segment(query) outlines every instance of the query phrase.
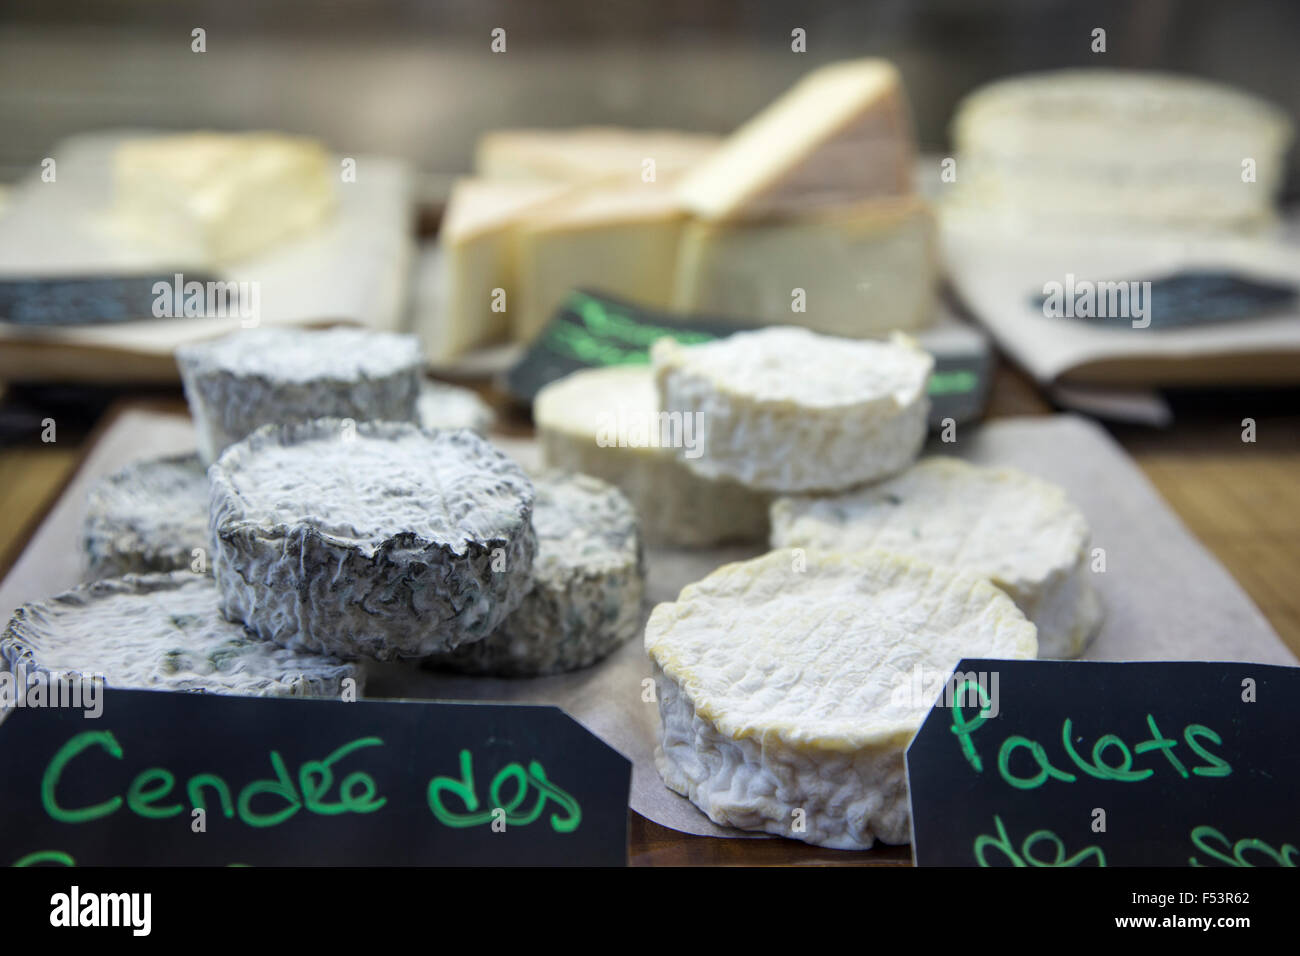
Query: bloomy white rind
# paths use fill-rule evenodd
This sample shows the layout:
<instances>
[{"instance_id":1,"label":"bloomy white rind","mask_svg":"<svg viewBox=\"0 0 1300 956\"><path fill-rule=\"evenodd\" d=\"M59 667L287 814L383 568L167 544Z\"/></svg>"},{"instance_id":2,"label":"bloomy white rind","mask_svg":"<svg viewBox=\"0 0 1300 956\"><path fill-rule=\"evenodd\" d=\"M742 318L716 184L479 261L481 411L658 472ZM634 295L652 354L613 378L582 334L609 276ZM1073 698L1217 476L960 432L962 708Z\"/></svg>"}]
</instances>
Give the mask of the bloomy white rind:
<instances>
[{"instance_id":1,"label":"bloomy white rind","mask_svg":"<svg viewBox=\"0 0 1300 956\"><path fill-rule=\"evenodd\" d=\"M0 639L0 660L13 674L103 677L107 686L254 696L337 696L342 692L344 679L352 679L358 692L364 683L364 670L330 657L302 654L265 641L226 619L218 611L216 588L211 577L183 571L163 574L135 575L93 582L48 599L19 607Z\"/></svg>"},{"instance_id":2,"label":"bloomy white rind","mask_svg":"<svg viewBox=\"0 0 1300 956\"><path fill-rule=\"evenodd\" d=\"M1084 517L1058 486L1014 469L979 467L955 458L931 456L891 479L859 489L823 497L789 496L775 499L771 509L772 547L848 551L879 549L908 554L929 562L959 567L985 576L1007 592L1038 629L1040 655L1045 658L1068 658L1080 655L1097 632L1104 614L1092 585L1089 561L1089 530Z\"/></svg>"},{"instance_id":3,"label":"bloomy white rind","mask_svg":"<svg viewBox=\"0 0 1300 956\"><path fill-rule=\"evenodd\" d=\"M841 340L794 328L775 327L689 347L667 338L657 341L650 352L662 410L699 416L699 453L689 456L679 449L678 459L696 474L713 480L727 479L759 491L782 493L838 490L881 478L902 470L917 457L926 435L929 404L926 392L933 359L904 336L897 335L888 343Z\"/></svg>"},{"instance_id":4,"label":"bloomy white rind","mask_svg":"<svg viewBox=\"0 0 1300 956\"><path fill-rule=\"evenodd\" d=\"M1080 657L1097 635L1105 616L1103 607L1091 580L1090 556L1085 552L1068 572L1053 579L1043 591L1037 602L1018 603L1039 629L1040 648L1039 657L1046 659L1068 659Z\"/></svg>"},{"instance_id":5,"label":"bloomy white rind","mask_svg":"<svg viewBox=\"0 0 1300 956\"><path fill-rule=\"evenodd\" d=\"M716 824L770 833L836 849L867 849L878 839L887 844L909 843L910 825L904 754L912 735L908 730L852 752L825 751L811 754L751 737L738 739L719 732L712 722L700 716L690 696L655 665L653 669L661 721L661 738L655 749L655 764L667 787L689 799ZM804 810L798 830L795 808Z\"/></svg>"},{"instance_id":6,"label":"bloomy white rind","mask_svg":"<svg viewBox=\"0 0 1300 956\"><path fill-rule=\"evenodd\" d=\"M656 606L646 627L646 649L654 666L661 718L661 738L655 761L668 786L689 798L715 821L838 848L868 848L878 839L899 843L908 841L908 806L903 767L904 750L932 703L909 693L916 667L928 676L949 673L962 657L1029 659L1038 651L1034 629L1004 592L977 576L882 552L849 555L776 551L750 561L728 565L683 590L677 602Z\"/></svg>"},{"instance_id":7,"label":"bloomy white rind","mask_svg":"<svg viewBox=\"0 0 1300 956\"><path fill-rule=\"evenodd\" d=\"M205 464L211 464L225 448L247 436L262 425L296 423L322 417L415 422L422 361L418 340L413 336L346 328L320 329L247 329L215 341L179 347L175 356L196 430L200 457Z\"/></svg>"},{"instance_id":8,"label":"bloomy white rind","mask_svg":"<svg viewBox=\"0 0 1300 956\"><path fill-rule=\"evenodd\" d=\"M435 658L438 664L462 672L510 677L540 676L576 670L597 662L638 634L645 586L645 566L636 516L629 502L615 487L589 476L548 470L534 477L537 495L533 521L538 540L533 589L493 635Z\"/></svg>"},{"instance_id":9,"label":"bloomy white rind","mask_svg":"<svg viewBox=\"0 0 1300 956\"><path fill-rule=\"evenodd\" d=\"M495 411L472 390L439 382L422 381L417 401L417 417L419 425L425 429L466 428L482 436L489 432L496 420Z\"/></svg>"},{"instance_id":10,"label":"bloomy white rind","mask_svg":"<svg viewBox=\"0 0 1300 956\"><path fill-rule=\"evenodd\" d=\"M208 483L205 470L195 454L140 460L98 481L88 493L86 516L83 525L83 542L88 562L88 578L92 580L134 574L193 568L196 548L208 552Z\"/></svg>"},{"instance_id":11,"label":"bloomy white rind","mask_svg":"<svg viewBox=\"0 0 1300 956\"><path fill-rule=\"evenodd\" d=\"M428 487L399 489L403 494L458 505L468 496L481 498L489 507L481 528L441 527L431 511L416 525L357 535L321 528L322 519L309 514L259 514L237 487L238 474L266 448L285 447L306 476L314 466L314 442L345 441L339 420L323 419L308 423L265 427L227 450L212 469L210 517L215 547L213 568L221 594L222 611L264 637L289 647L378 660L422 658L486 637L520 604L531 585L536 541L530 522L534 495L532 483L513 461L467 430L423 432L410 424L374 422L355 425L356 462L366 462L366 442L411 441L428 460ZM367 488L354 484L349 499L329 502L342 515L360 494L392 495L391 476L379 475Z\"/></svg>"}]
</instances>

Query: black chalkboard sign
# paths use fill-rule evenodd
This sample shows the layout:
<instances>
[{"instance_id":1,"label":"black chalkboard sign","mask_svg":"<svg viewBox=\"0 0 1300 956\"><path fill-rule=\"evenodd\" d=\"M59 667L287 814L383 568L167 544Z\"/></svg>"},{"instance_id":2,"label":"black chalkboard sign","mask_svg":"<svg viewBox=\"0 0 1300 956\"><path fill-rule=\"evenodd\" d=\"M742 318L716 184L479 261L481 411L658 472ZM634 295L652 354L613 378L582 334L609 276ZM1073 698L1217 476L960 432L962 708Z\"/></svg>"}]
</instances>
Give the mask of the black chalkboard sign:
<instances>
[{"instance_id":1,"label":"black chalkboard sign","mask_svg":"<svg viewBox=\"0 0 1300 956\"><path fill-rule=\"evenodd\" d=\"M1300 668L1234 663L1180 662L1142 663L964 660L944 688L906 754L917 865L962 866L1142 866L1261 867L1300 865Z\"/></svg>"},{"instance_id":2,"label":"black chalkboard sign","mask_svg":"<svg viewBox=\"0 0 1300 956\"><path fill-rule=\"evenodd\" d=\"M630 762L555 707L458 703L245 698L107 689L98 720L71 708L15 709L0 726L0 863L9 865L626 865Z\"/></svg>"}]
</instances>

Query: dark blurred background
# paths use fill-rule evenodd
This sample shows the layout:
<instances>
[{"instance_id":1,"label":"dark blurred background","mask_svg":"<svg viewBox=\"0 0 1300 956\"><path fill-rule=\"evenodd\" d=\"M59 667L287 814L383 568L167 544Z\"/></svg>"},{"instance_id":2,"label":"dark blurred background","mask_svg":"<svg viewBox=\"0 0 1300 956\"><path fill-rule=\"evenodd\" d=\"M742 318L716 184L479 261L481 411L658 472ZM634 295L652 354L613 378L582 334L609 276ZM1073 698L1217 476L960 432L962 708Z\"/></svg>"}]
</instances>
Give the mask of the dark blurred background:
<instances>
[{"instance_id":1,"label":"dark blurred background","mask_svg":"<svg viewBox=\"0 0 1300 956\"><path fill-rule=\"evenodd\" d=\"M435 177L468 170L475 136L492 127L597 123L728 131L821 61L863 54L885 55L900 64L912 100L922 148L942 151L953 106L964 93L990 78L1028 70L1097 65L1169 69L1218 79L1265 96L1300 115L1300 4L1292 0L1096 0L889 0L859 3L710 0L504 2L500 0L276 0L175 3L152 0L5 2L0 9L0 179L15 179L65 135L103 127L276 128L318 135L343 150L401 155ZM1288 194L1294 199L1300 182L1300 150L1292 150ZM790 53L790 32L798 26L807 32L807 54ZM507 30L507 53L489 52L491 30ZM1091 53L1091 30L1107 30L1107 54ZM207 53L191 53L191 29L206 29Z\"/></svg>"}]
</instances>

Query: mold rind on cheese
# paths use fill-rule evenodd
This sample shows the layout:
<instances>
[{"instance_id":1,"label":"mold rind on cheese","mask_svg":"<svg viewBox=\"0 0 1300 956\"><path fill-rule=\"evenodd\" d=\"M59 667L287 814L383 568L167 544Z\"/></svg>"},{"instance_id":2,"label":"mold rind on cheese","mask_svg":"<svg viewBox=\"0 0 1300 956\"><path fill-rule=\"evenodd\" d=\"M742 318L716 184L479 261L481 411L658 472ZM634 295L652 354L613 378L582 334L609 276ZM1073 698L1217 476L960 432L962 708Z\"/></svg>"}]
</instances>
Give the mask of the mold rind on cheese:
<instances>
[{"instance_id":1,"label":"mold rind on cheese","mask_svg":"<svg viewBox=\"0 0 1300 956\"><path fill-rule=\"evenodd\" d=\"M294 648L376 659L420 658L486 637L516 608L531 587L536 541L531 525L534 486L517 464L467 430L423 431L410 423L319 421L263 428L226 451L212 469L210 518L215 547L213 568L222 596L222 610L268 639Z\"/></svg>"},{"instance_id":2,"label":"mold rind on cheese","mask_svg":"<svg viewBox=\"0 0 1300 956\"><path fill-rule=\"evenodd\" d=\"M88 564L88 577L92 580L138 573L194 568L196 548L202 550L202 568L207 569L208 535L208 482L205 470L195 453L141 460L99 480L88 493L86 516L83 525L83 542Z\"/></svg>"},{"instance_id":3,"label":"mold rind on cheese","mask_svg":"<svg viewBox=\"0 0 1300 956\"><path fill-rule=\"evenodd\" d=\"M303 654L263 640L219 613L217 588L210 576L183 571L160 574L132 575L93 582L48 599L23 606L15 614L0 640L0 664L28 678L39 672L51 677L102 678L108 686L253 696L337 696L343 691L346 678L354 681L357 692L364 686L364 672L356 666L327 656Z\"/></svg>"},{"instance_id":4,"label":"mold rind on cheese","mask_svg":"<svg viewBox=\"0 0 1300 956\"><path fill-rule=\"evenodd\" d=\"M422 361L418 340L412 336L349 328L316 329L245 329L215 341L183 346L176 350L176 359L197 433L200 458L208 465L227 447L263 425L295 423L323 417L415 422Z\"/></svg>"},{"instance_id":5,"label":"mold rind on cheese","mask_svg":"<svg viewBox=\"0 0 1300 956\"><path fill-rule=\"evenodd\" d=\"M727 565L682 591L677 601L656 606L647 624L645 642L654 670L662 724L655 762L668 787L690 799L716 823L773 833L828 847L865 850L875 842L906 843L910 834L903 751L933 702L910 694L917 667L927 677L949 673L963 657L1026 659L1037 653L1036 630L1003 592L981 577L882 552L851 554L775 551L750 561Z\"/></svg>"},{"instance_id":6,"label":"mold rind on cheese","mask_svg":"<svg viewBox=\"0 0 1300 956\"><path fill-rule=\"evenodd\" d=\"M590 476L547 470L533 477L537 493L532 522L538 539L533 589L493 635L434 659L441 665L461 672L513 677L539 676L581 669L607 656L638 633L645 590L645 565L636 516L628 500L614 487Z\"/></svg>"}]
</instances>

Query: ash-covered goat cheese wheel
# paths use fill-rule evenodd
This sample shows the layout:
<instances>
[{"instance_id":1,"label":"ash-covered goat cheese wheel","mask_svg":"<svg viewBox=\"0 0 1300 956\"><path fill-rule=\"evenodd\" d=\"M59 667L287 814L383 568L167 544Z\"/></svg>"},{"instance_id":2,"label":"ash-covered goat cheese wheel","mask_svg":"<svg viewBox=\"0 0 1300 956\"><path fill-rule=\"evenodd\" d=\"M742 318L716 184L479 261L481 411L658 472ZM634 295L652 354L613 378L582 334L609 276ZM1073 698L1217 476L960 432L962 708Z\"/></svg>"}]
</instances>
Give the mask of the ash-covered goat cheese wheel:
<instances>
[{"instance_id":1,"label":"ash-covered goat cheese wheel","mask_svg":"<svg viewBox=\"0 0 1300 956\"><path fill-rule=\"evenodd\" d=\"M129 574L187 569L202 572L207 570L209 488L206 471L195 454L140 460L98 481L88 493L83 538L90 580Z\"/></svg>"},{"instance_id":2,"label":"ash-covered goat cheese wheel","mask_svg":"<svg viewBox=\"0 0 1300 956\"><path fill-rule=\"evenodd\" d=\"M346 678L354 681L353 689L360 691L365 673L358 667L329 657L296 652L264 640L225 618L218 609L218 592L211 577L182 571L162 574L134 575L90 583L46 600L25 605L16 612L0 640L0 658L10 671L29 679L40 671L50 677L80 675L85 679L102 678L107 686L211 693L242 696L336 696L343 692Z\"/></svg>"},{"instance_id":3,"label":"ash-covered goat cheese wheel","mask_svg":"<svg viewBox=\"0 0 1300 956\"><path fill-rule=\"evenodd\" d=\"M829 497L788 497L776 499L772 508L772 547L846 551L880 549L908 554L933 563L957 567L987 577L1008 594L1037 628L1040 654L1048 659L1079 656L1098 630L1103 613L1089 576L1089 530L1085 518L1058 486L1014 469L979 467L954 458L927 458L892 479L857 490Z\"/></svg>"},{"instance_id":4,"label":"ash-covered goat cheese wheel","mask_svg":"<svg viewBox=\"0 0 1300 956\"><path fill-rule=\"evenodd\" d=\"M208 465L226 448L263 425L302 422L321 417L416 422L422 360L418 340L413 336L342 327L318 330L275 328L241 330L218 340L179 347L175 355L197 434L200 459Z\"/></svg>"},{"instance_id":5,"label":"ash-covered goat cheese wheel","mask_svg":"<svg viewBox=\"0 0 1300 956\"><path fill-rule=\"evenodd\" d=\"M650 369L643 365L600 368L577 371L544 387L534 400L533 411L543 463L547 466L596 476L617 486L635 506L646 544L697 547L734 542L763 541L767 536L769 498L731 481L703 478L679 462L674 444L683 445L682 454L693 454L696 440L693 420L661 415Z\"/></svg>"},{"instance_id":6,"label":"ash-covered goat cheese wheel","mask_svg":"<svg viewBox=\"0 0 1300 956\"><path fill-rule=\"evenodd\" d=\"M467 428L480 435L486 435L495 422L496 416L492 408L470 389L438 382L422 381L417 401L417 421L424 429Z\"/></svg>"},{"instance_id":7,"label":"ash-covered goat cheese wheel","mask_svg":"<svg viewBox=\"0 0 1300 956\"><path fill-rule=\"evenodd\" d=\"M662 728L655 761L667 787L687 797L716 823L777 834L832 848L864 849L876 842L906 843L910 835L904 751L934 701L914 688L945 681L961 658L1032 659L1037 649L1034 628L1006 595L982 577L883 552L802 555L775 550L751 561L726 565L682 591L677 601L656 606L647 623L645 642L655 676Z\"/></svg>"},{"instance_id":8,"label":"ash-covered goat cheese wheel","mask_svg":"<svg viewBox=\"0 0 1300 956\"><path fill-rule=\"evenodd\" d=\"M694 474L713 479L728 479L757 490L778 493L839 490L899 472L916 458L926 435L929 404L926 391L934 360L904 335L895 334L889 342L855 341L819 335L802 328L775 327L690 346L665 338L654 343L651 354L661 410L692 419L699 437L698 455L678 457Z\"/></svg>"},{"instance_id":9,"label":"ash-covered goat cheese wheel","mask_svg":"<svg viewBox=\"0 0 1300 956\"><path fill-rule=\"evenodd\" d=\"M224 612L265 638L292 648L380 660L422 658L489 636L531 589L536 540L531 524L534 485L514 462L469 430L424 431L411 424L323 419L307 423L264 427L226 451L211 470L210 521L215 548L213 564Z\"/></svg>"},{"instance_id":10,"label":"ash-covered goat cheese wheel","mask_svg":"<svg viewBox=\"0 0 1300 956\"><path fill-rule=\"evenodd\" d=\"M638 633L645 587L645 568L637 520L631 504L615 487L589 476L549 470L533 477L537 493L532 522L539 544L533 568L534 588L494 634L435 660L441 665L464 672L511 677L539 676L580 669L599 661Z\"/></svg>"}]
</instances>

